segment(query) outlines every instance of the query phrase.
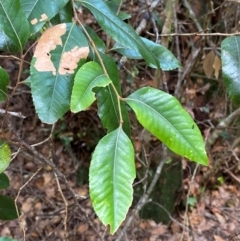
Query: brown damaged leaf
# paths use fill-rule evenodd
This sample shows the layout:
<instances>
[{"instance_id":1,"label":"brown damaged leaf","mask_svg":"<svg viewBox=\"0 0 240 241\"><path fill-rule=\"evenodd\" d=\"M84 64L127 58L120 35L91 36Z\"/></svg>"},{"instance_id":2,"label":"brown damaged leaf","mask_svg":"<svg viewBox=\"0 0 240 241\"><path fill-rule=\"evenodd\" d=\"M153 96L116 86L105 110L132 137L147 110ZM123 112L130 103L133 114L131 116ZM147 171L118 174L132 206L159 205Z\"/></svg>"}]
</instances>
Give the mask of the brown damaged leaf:
<instances>
[{"instance_id":1,"label":"brown damaged leaf","mask_svg":"<svg viewBox=\"0 0 240 241\"><path fill-rule=\"evenodd\" d=\"M41 15L41 19L39 20L40 22L44 21L48 19L48 17L45 13Z\"/></svg>"},{"instance_id":2,"label":"brown damaged leaf","mask_svg":"<svg viewBox=\"0 0 240 241\"><path fill-rule=\"evenodd\" d=\"M44 21L48 19L48 17L44 12L42 15L41 13L41 18L39 20L36 18L33 19L29 22L33 25L34 25L38 23L39 22L40 22Z\"/></svg>"},{"instance_id":3,"label":"brown damaged leaf","mask_svg":"<svg viewBox=\"0 0 240 241\"><path fill-rule=\"evenodd\" d=\"M66 24L60 24L46 30L40 38L35 50L34 57L37 59L34 66L38 72L44 72L51 71L55 76L57 71L52 61L50 52L55 49L58 45L62 46L61 36L66 33ZM77 64L81 58L87 58L89 51L89 47L78 47L76 46L67 52L64 52L61 57L58 72L60 75L73 74L75 69L77 68Z\"/></svg>"},{"instance_id":4,"label":"brown damaged leaf","mask_svg":"<svg viewBox=\"0 0 240 241\"><path fill-rule=\"evenodd\" d=\"M46 30L40 38L36 47L35 51L34 56L36 59L35 65L34 66L39 72L43 72L52 71L53 75L56 75L56 69L51 60L51 57L50 52L55 49L57 45L61 45L62 47L62 42L61 37L66 31L66 24L60 24L55 26L54 26Z\"/></svg>"},{"instance_id":5,"label":"brown damaged leaf","mask_svg":"<svg viewBox=\"0 0 240 241\"><path fill-rule=\"evenodd\" d=\"M64 75L68 73L73 74L75 69L77 68L77 64L81 58L87 58L87 57L89 53L89 47L83 47L79 48L76 46L70 51L63 53L60 64L59 69L59 73L60 75Z\"/></svg>"}]
</instances>

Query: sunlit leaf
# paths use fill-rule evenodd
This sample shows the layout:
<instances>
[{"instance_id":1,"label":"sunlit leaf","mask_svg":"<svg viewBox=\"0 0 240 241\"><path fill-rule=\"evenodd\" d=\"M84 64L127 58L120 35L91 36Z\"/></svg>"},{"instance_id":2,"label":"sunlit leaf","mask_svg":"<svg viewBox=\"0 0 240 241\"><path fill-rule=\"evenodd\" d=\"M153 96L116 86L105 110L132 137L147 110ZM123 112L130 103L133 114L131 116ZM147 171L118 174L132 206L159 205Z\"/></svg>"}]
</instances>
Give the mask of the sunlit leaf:
<instances>
[{"instance_id":1,"label":"sunlit leaf","mask_svg":"<svg viewBox=\"0 0 240 241\"><path fill-rule=\"evenodd\" d=\"M9 166L11 158L11 151L9 145L5 142L4 141L0 141L0 173L1 173Z\"/></svg>"},{"instance_id":2,"label":"sunlit leaf","mask_svg":"<svg viewBox=\"0 0 240 241\"><path fill-rule=\"evenodd\" d=\"M201 164L206 165L208 164L208 159L206 154L205 147L201 133L198 127L188 113L183 108L176 98L162 91L149 87L145 87L136 91L126 98L125 100L134 111L139 122L150 132L160 140L170 149L174 152L189 159Z\"/></svg>"},{"instance_id":3,"label":"sunlit leaf","mask_svg":"<svg viewBox=\"0 0 240 241\"><path fill-rule=\"evenodd\" d=\"M110 232L114 233L118 228L125 218L133 198L133 191L132 184L135 177L134 150L131 141L120 126L119 128L111 132L106 136L100 140L93 154L90 167L89 179L90 195L94 210L104 225L110 225Z\"/></svg>"},{"instance_id":4,"label":"sunlit leaf","mask_svg":"<svg viewBox=\"0 0 240 241\"><path fill-rule=\"evenodd\" d=\"M79 112L88 108L95 100L95 93L93 92L93 88L98 87L104 87L108 85L111 81L103 72L102 68L95 62L89 62L85 64L80 68L75 76L74 80L74 84L71 97L71 111L75 112Z\"/></svg>"}]
</instances>

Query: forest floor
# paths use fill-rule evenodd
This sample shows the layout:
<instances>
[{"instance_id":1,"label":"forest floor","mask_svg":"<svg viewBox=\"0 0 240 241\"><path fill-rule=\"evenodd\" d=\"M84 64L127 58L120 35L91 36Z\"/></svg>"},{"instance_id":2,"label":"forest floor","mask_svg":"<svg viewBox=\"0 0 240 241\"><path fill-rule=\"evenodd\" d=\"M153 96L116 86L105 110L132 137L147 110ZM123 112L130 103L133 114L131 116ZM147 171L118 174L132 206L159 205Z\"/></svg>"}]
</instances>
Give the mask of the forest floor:
<instances>
[{"instance_id":1,"label":"forest floor","mask_svg":"<svg viewBox=\"0 0 240 241\"><path fill-rule=\"evenodd\" d=\"M191 1L190 7L186 5L186 1L179 1L172 11L164 5L159 5L151 9L150 13L156 24L155 28L150 19L142 30L141 35L152 39L156 38L156 27L161 34L167 27L165 19L170 16L171 20L170 33L179 33L179 36L163 37L159 36L160 40L181 61L182 69L162 73L166 77L163 83L156 81L157 72L134 60L128 60L120 71L121 80L124 94L130 90L149 85L162 89L177 96L184 107L193 116L201 131L204 139L208 144L212 134L216 130L220 130L218 138L209 144L208 152L209 162L209 167L197 166L184 159L180 159L183 173L181 187L175 205L175 210L170 216L171 221L167 224L159 223L150 219L143 219L138 215L134 216L134 220L125 232L122 240L157 241L178 241L182 240L197 241L221 241L240 240L240 131L239 118L235 119L231 124L223 128L219 128L218 124L237 109L230 100L223 84L221 70L220 49L221 41L225 38L220 34L216 36L204 36L193 33L200 33L201 27L204 33L234 33L239 31L239 13L240 5L237 1L220 3L213 0L213 8L203 1ZM9 111L20 112L28 118L22 119L11 116L11 121L27 143L36 145L36 149L46 157L50 156L50 151L54 150L53 161L61 172L65 175L72 188L79 196L79 202L91 222L88 222L84 214L80 213L68 189L64 184L60 183L61 189L68 202L67 229L65 233L63 220L66 216L66 207L57 182L51 167L42 165L37 157L23 150L17 154L18 149L12 143L11 150L18 155L13 160L5 173L9 176L11 183L9 188L0 192L17 199L22 215L18 220L0 222L0 236L8 236L20 240L34 241L39 240L62 240L67 231L69 241L79 241L118 240L126 221L114 235L110 235L108 227L103 226L94 213L89 197L88 182L88 171L91 155L97 143L106 132L102 127L96 111L96 106L85 112L73 115L70 111L56 124L52 142L48 140L53 126L41 123L35 112L29 88L24 85L20 85L11 101ZM137 155L136 160L137 172L142 164L137 160L143 155L149 159L161 145L152 135L138 135L145 132L142 127L132 118L133 129L132 134ZM127 11L132 16L129 22L135 29L139 26L147 11L145 1L131 1L130 6L123 5L123 10ZM11 79L9 90L15 85L18 73L18 61L10 58L0 59L0 65L8 71ZM86 13L82 18L95 29L99 28L93 18ZM11 141L15 138L10 131L4 133ZM127 219L133 215L135 205L130 210ZM178 80L182 79L180 87L176 92ZM23 80L29 75L25 73ZM193 14L189 14L192 7ZM4 109L4 102L0 107ZM186 209L186 199L188 204Z\"/></svg>"}]
</instances>

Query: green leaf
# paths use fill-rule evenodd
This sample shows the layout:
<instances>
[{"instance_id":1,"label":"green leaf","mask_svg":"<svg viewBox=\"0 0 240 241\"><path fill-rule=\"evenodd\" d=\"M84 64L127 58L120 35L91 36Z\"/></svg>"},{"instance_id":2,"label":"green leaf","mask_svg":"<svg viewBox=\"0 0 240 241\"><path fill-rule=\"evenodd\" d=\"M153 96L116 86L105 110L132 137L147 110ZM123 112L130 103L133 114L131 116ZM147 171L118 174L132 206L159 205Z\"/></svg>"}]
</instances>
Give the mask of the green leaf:
<instances>
[{"instance_id":1,"label":"green leaf","mask_svg":"<svg viewBox=\"0 0 240 241\"><path fill-rule=\"evenodd\" d=\"M74 84L72 92L71 101L71 111L76 113L86 109L96 100L94 91L93 93L93 88L98 87L104 87L108 85L111 81L103 72L102 67L101 69L100 65L95 62L89 62L85 64L78 70L78 71L74 79Z\"/></svg>"},{"instance_id":2,"label":"green leaf","mask_svg":"<svg viewBox=\"0 0 240 241\"><path fill-rule=\"evenodd\" d=\"M98 109L98 114L104 127L110 132L118 128L120 121L117 97L111 85L110 85L105 88L101 88L97 91ZM108 74L120 96L121 96L121 91L118 71L117 67L113 59L104 54L100 53L102 59L107 70ZM122 113L123 123L123 129L128 136L130 136L130 124L129 117L126 106L124 102L120 103ZM96 61L98 61L97 58Z\"/></svg>"},{"instance_id":3,"label":"green leaf","mask_svg":"<svg viewBox=\"0 0 240 241\"><path fill-rule=\"evenodd\" d=\"M125 20L131 18L131 15L121 11L119 13L119 7L121 7L120 5L124 2L117 0L114 0L106 2L109 7L114 14L116 15L118 12L118 16L121 20Z\"/></svg>"},{"instance_id":4,"label":"green leaf","mask_svg":"<svg viewBox=\"0 0 240 241\"><path fill-rule=\"evenodd\" d=\"M161 45L153 42L152 41L145 38L141 38L148 48L150 52L152 52L156 58L159 62L160 68L165 71L166 71L174 69L181 67L181 66L179 62L173 54L168 49ZM142 59L142 57L140 53L136 50L129 47L126 47L120 44L116 43L113 47L112 50L114 50L126 57L133 59ZM155 68L157 68L157 66L152 64L148 66Z\"/></svg>"},{"instance_id":5,"label":"green leaf","mask_svg":"<svg viewBox=\"0 0 240 241\"><path fill-rule=\"evenodd\" d=\"M240 53L239 49L240 47L240 36L235 36L237 37L229 37L223 40L221 44L221 52L222 64L222 68L224 83L228 92L228 93L234 102L238 104L240 103L240 74L239 76L240 70L240 57L239 59Z\"/></svg>"},{"instance_id":6,"label":"green leaf","mask_svg":"<svg viewBox=\"0 0 240 241\"><path fill-rule=\"evenodd\" d=\"M94 43L98 50L99 51L103 53L105 53L106 49L106 45L105 44L102 40L93 29L88 26L84 26L86 31L87 31Z\"/></svg>"},{"instance_id":7,"label":"green leaf","mask_svg":"<svg viewBox=\"0 0 240 241\"><path fill-rule=\"evenodd\" d=\"M206 165L208 164L208 159L205 150L203 139L200 131L195 123L188 113L183 108L176 98L162 91L150 87L146 87L136 91L129 96L125 100L134 111L139 122L150 132L160 140L170 149L174 152L189 159L201 164Z\"/></svg>"},{"instance_id":8,"label":"green leaf","mask_svg":"<svg viewBox=\"0 0 240 241\"><path fill-rule=\"evenodd\" d=\"M47 0L20 0L23 9L29 22L31 34L33 34L39 31L47 21L48 21L53 17L67 4L68 0L49 1Z\"/></svg>"},{"instance_id":9,"label":"green leaf","mask_svg":"<svg viewBox=\"0 0 240 241\"><path fill-rule=\"evenodd\" d=\"M2 173L9 165L11 158L11 151L9 146L6 142L2 141L0 141L0 173Z\"/></svg>"},{"instance_id":10,"label":"green leaf","mask_svg":"<svg viewBox=\"0 0 240 241\"><path fill-rule=\"evenodd\" d=\"M6 0L0 0L0 32L1 30L0 36L1 38L0 43L0 47L3 49L14 52L22 51L28 39L29 35L29 24L25 15L21 7L20 2L19 0L10 1Z\"/></svg>"},{"instance_id":11,"label":"green leaf","mask_svg":"<svg viewBox=\"0 0 240 241\"><path fill-rule=\"evenodd\" d=\"M0 196L0 220L12 220L18 218L16 207L13 199L9 197L1 195Z\"/></svg>"},{"instance_id":12,"label":"green leaf","mask_svg":"<svg viewBox=\"0 0 240 241\"><path fill-rule=\"evenodd\" d=\"M9 187L10 183L9 185L9 181L8 177L5 173L1 173L0 176L0 189L4 189L8 187Z\"/></svg>"},{"instance_id":13,"label":"green leaf","mask_svg":"<svg viewBox=\"0 0 240 241\"><path fill-rule=\"evenodd\" d=\"M18 240L14 239L7 237L0 237L0 241L16 241Z\"/></svg>"},{"instance_id":14,"label":"green leaf","mask_svg":"<svg viewBox=\"0 0 240 241\"><path fill-rule=\"evenodd\" d=\"M116 41L125 46L129 46L131 48L139 51L147 63L159 67L159 64L154 55L150 51L132 27L121 20L113 13L105 2L101 0L80 0L81 3L92 12L99 24L106 33L110 36Z\"/></svg>"},{"instance_id":15,"label":"green leaf","mask_svg":"<svg viewBox=\"0 0 240 241\"><path fill-rule=\"evenodd\" d=\"M58 25L56 24L71 22L72 20L73 15L72 10L72 4L70 0L63 8L59 10L58 14L56 15L52 18L51 19L51 24L54 25Z\"/></svg>"},{"instance_id":16,"label":"green leaf","mask_svg":"<svg viewBox=\"0 0 240 241\"><path fill-rule=\"evenodd\" d=\"M100 140L93 154L90 167L89 178L90 195L94 210L104 225L110 225L110 232L113 233L117 230L124 219L132 202L133 196L133 191L132 184L135 177L134 150L131 141L124 132L120 126L119 128L111 132Z\"/></svg>"},{"instance_id":17,"label":"green leaf","mask_svg":"<svg viewBox=\"0 0 240 241\"><path fill-rule=\"evenodd\" d=\"M67 24L63 23L55 26L45 31L39 40L31 64L31 77L30 75L33 101L38 115L42 122L51 124L55 122L65 114L70 109L70 99L72 90L74 73L82 62L84 62L88 55L89 51L88 43L80 28L79 28L74 24Z\"/></svg>"},{"instance_id":18,"label":"green leaf","mask_svg":"<svg viewBox=\"0 0 240 241\"><path fill-rule=\"evenodd\" d=\"M7 97L7 86L9 83L9 76L7 72L0 66L0 101L2 101L6 99Z\"/></svg>"}]
</instances>

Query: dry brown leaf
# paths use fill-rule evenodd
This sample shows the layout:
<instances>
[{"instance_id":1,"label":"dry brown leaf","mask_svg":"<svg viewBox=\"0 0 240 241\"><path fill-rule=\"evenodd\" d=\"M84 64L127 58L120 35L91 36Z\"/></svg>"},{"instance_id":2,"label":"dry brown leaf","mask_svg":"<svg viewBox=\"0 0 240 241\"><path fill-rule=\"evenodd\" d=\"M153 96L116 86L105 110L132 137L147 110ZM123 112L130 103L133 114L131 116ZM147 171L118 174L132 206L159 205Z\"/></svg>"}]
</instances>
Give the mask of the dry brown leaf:
<instances>
[{"instance_id":1,"label":"dry brown leaf","mask_svg":"<svg viewBox=\"0 0 240 241\"><path fill-rule=\"evenodd\" d=\"M225 225L226 224L226 220L225 219L223 215L222 217L222 215L218 213L214 213L218 220L221 225Z\"/></svg>"},{"instance_id":2,"label":"dry brown leaf","mask_svg":"<svg viewBox=\"0 0 240 241\"><path fill-rule=\"evenodd\" d=\"M214 236L215 241L226 241L220 237L221 236L215 235Z\"/></svg>"},{"instance_id":3,"label":"dry brown leaf","mask_svg":"<svg viewBox=\"0 0 240 241\"><path fill-rule=\"evenodd\" d=\"M218 79L221 67L221 62L220 58L216 55L215 56L213 65L214 71L215 69L214 74L215 78Z\"/></svg>"},{"instance_id":4,"label":"dry brown leaf","mask_svg":"<svg viewBox=\"0 0 240 241\"><path fill-rule=\"evenodd\" d=\"M40 177L34 181L34 183L35 187L41 190L42 188L43 190L44 185L44 181L43 177Z\"/></svg>"},{"instance_id":5,"label":"dry brown leaf","mask_svg":"<svg viewBox=\"0 0 240 241\"><path fill-rule=\"evenodd\" d=\"M34 200L36 199L30 197L26 199L22 205L21 210L23 213L27 213L28 212L32 209Z\"/></svg>"},{"instance_id":6,"label":"dry brown leaf","mask_svg":"<svg viewBox=\"0 0 240 241\"><path fill-rule=\"evenodd\" d=\"M171 226L171 230L173 234L178 233L180 233L181 228L179 224L176 222L172 222Z\"/></svg>"},{"instance_id":7,"label":"dry brown leaf","mask_svg":"<svg viewBox=\"0 0 240 241\"><path fill-rule=\"evenodd\" d=\"M148 229L152 226L151 225L147 220L141 220L140 225L139 225L141 229L146 230L144 229Z\"/></svg>"},{"instance_id":8,"label":"dry brown leaf","mask_svg":"<svg viewBox=\"0 0 240 241\"><path fill-rule=\"evenodd\" d=\"M44 179L44 186L51 182L52 179L53 181L53 178L51 174L49 173L45 173L42 175Z\"/></svg>"},{"instance_id":9,"label":"dry brown leaf","mask_svg":"<svg viewBox=\"0 0 240 241\"><path fill-rule=\"evenodd\" d=\"M9 228L8 227L4 227L1 231L1 236L11 236L11 232Z\"/></svg>"},{"instance_id":10,"label":"dry brown leaf","mask_svg":"<svg viewBox=\"0 0 240 241\"><path fill-rule=\"evenodd\" d=\"M78 234L82 234L87 231L89 226L88 225L86 222L85 224L78 225L80 226L77 228L77 230Z\"/></svg>"},{"instance_id":11,"label":"dry brown leaf","mask_svg":"<svg viewBox=\"0 0 240 241\"><path fill-rule=\"evenodd\" d=\"M214 51L210 51L205 57L204 61L203 62L203 68L205 75L209 78L211 77L214 71L213 65L214 63L215 58L215 54Z\"/></svg>"},{"instance_id":12,"label":"dry brown leaf","mask_svg":"<svg viewBox=\"0 0 240 241\"><path fill-rule=\"evenodd\" d=\"M151 230L151 235L163 235L167 230L167 226L162 224L158 224L156 227Z\"/></svg>"}]
</instances>

